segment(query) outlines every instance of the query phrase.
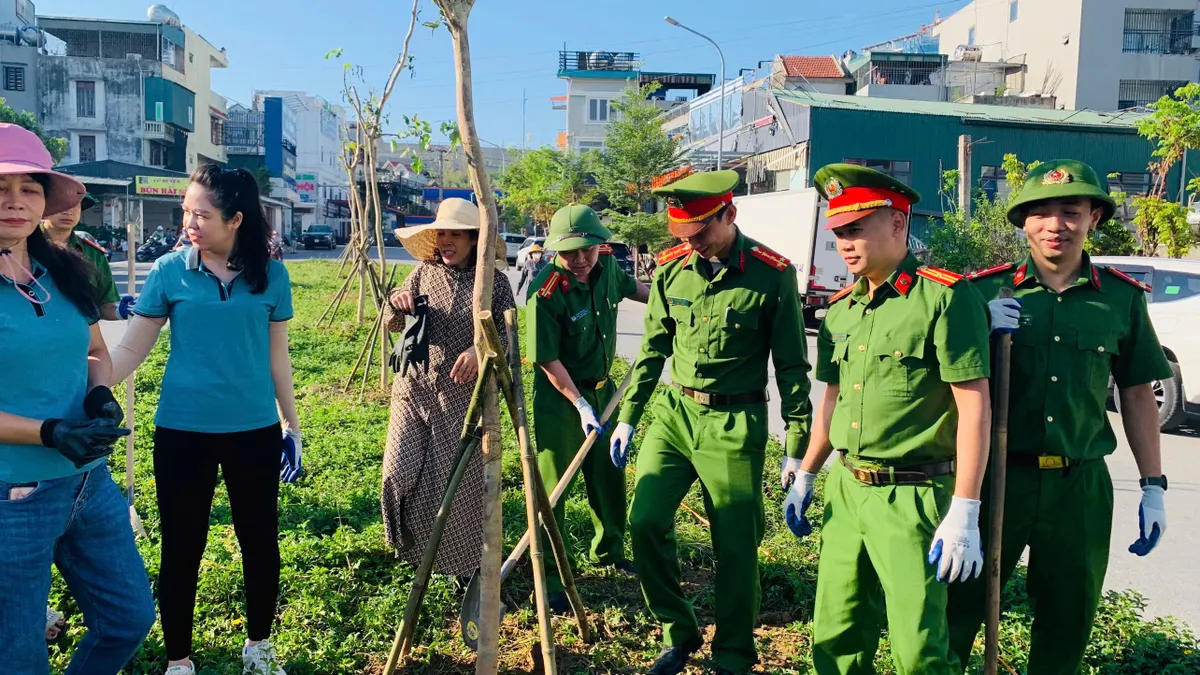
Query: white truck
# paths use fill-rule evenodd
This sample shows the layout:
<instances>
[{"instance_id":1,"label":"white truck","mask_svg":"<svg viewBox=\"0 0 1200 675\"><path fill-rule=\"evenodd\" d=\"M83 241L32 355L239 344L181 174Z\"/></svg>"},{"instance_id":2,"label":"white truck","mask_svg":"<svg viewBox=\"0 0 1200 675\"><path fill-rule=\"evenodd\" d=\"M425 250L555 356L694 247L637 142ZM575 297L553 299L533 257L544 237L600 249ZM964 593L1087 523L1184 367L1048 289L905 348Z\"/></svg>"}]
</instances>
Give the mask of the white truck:
<instances>
[{"instance_id":1,"label":"white truck","mask_svg":"<svg viewBox=\"0 0 1200 675\"><path fill-rule=\"evenodd\" d=\"M815 325L819 315L828 305L830 297L853 279L836 249L836 239L831 231L825 229L824 205L816 188L801 189L736 197L733 202L738 211L736 221L740 229L748 236L762 243L791 261L798 273L798 285L802 300L806 324Z\"/></svg>"}]
</instances>

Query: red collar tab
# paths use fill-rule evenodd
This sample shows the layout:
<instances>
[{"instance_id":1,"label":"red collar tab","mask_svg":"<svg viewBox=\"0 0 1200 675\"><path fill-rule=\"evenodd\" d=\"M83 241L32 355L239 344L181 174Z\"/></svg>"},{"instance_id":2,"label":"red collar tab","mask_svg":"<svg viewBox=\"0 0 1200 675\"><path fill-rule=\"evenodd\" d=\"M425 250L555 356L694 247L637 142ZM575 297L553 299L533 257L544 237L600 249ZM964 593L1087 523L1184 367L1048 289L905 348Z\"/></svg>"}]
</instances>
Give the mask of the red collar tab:
<instances>
[{"instance_id":1,"label":"red collar tab","mask_svg":"<svg viewBox=\"0 0 1200 675\"><path fill-rule=\"evenodd\" d=\"M907 296L907 293L911 290L913 279L911 275L906 271L902 271L896 279L893 285L902 296Z\"/></svg>"},{"instance_id":2,"label":"red collar tab","mask_svg":"<svg viewBox=\"0 0 1200 675\"><path fill-rule=\"evenodd\" d=\"M885 188L863 187L845 187L840 194L829 199L829 207L825 214L827 218L843 213L863 211L886 207L891 207L906 213L911 210L912 204L910 200L902 194Z\"/></svg>"},{"instance_id":3,"label":"red collar tab","mask_svg":"<svg viewBox=\"0 0 1200 675\"><path fill-rule=\"evenodd\" d=\"M776 269L782 271L787 269L791 264L790 260L764 247L756 245L751 248L751 254L756 258L770 265Z\"/></svg>"},{"instance_id":4,"label":"red collar tab","mask_svg":"<svg viewBox=\"0 0 1200 675\"><path fill-rule=\"evenodd\" d=\"M683 203L674 198L668 198L668 217L671 222L680 223L693 223L700 222L712 216L724 206L732 203L733 195L732 191L721 195L706 197Z\"/></svg>"},{"instance_id":5,"label":"red collar tab","mask_svg":"<svg viewBox=\"0 0 1200 675\"><path fill-rule=\"evenodd\" d=\"M933 267L924 266L917 269L916 272L919 276L929 279L945 286L950 287L959 281L963 279L962 275L944 269Z\"/></svg>"},{"instance_id":6,"label":"red collar tab","mask_svg":"<svg viewBox=\"0 0 1200 675\"><path fill-rule=\"evenodd\" d=\"M656 264L660 266L682 257L691 251L690 247L685 243L676 246L661 252L657 257Z\"/></svg>"},{"instance_id":7,"label":"red collar tab","mask_svg":"<svg viewBox=\"0 0 1200 675\"><path fill-rule=\"evenodd\" d=\"M1102 290L1098 267L1094 265L1092 267L1092 281L1097 290Z\"/></svg>"},{"instance_id":8,"label":"red collar tab","mask_svg":"<svg viewBox=\"0 0 1200 675\"><path fill-rule=\"evenodd\" d=\"M1136 287L1144 292L1150 292L1152 288L1113 266L1107 266L1105 269L1120 279Z\"/></svg>"},{"instance_id":9,"label":"red collar tab","mask_svg":"<svg viewBox=\"0 0 1200 675\"><path fill-rule=\"evenodd\" d=\"M599 246L599 253L603 255L609 255L613 254L613 250L610 244L606 243Z\"/></svg>"},{"instance_id":10,"label":"red collar tab","mask_svg":"<svg viewBox=\"0 0 1200 675\"><path fill-rule=\"evenodd\" d=\"M1005 272L1015 267L1015 264L1011 263L1005 263L974 272L966 275L966 279L970 280L974 280Z\"/></svg>"},{"instance_id":11,"label":"red collar tab","mask_svg":"<svg viewBox=\"0 0 1200 675\"><path fill-rule=\"evenodd\" d=\"M560 281L564 290L569 286L569 282L564 274L556 270L551 273L547 279L539 289L537 295L542 298L549 298L554 294L555 290L559 287Z\"/></svg>"},{"instance_id":12,"label":"red collar tab","mask_svg":"<svg viewBox=\"0 0 1200 675\"><path fill-rule=\"evenodd\" d=\"M1026 280L1027 272L1027 264L1022 264L1017 270L1014 276L1013 281L1014 286L1018 286Z\"/></svg>"}]
</instances>

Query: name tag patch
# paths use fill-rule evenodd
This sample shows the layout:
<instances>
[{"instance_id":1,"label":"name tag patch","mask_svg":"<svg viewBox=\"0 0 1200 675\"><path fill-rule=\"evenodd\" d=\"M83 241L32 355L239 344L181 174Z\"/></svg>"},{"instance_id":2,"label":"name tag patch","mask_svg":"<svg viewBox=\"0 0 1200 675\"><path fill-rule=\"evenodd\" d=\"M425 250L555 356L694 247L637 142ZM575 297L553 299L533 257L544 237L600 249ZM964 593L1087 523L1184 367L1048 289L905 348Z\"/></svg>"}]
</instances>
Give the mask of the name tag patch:
<instances>
[{"instance_id":1,"label":"name tag patch","mask_svg":"<svg viewBox=\"0 0 1200 675\"><path fill-rule=\"evenodd\" d=\"M570 317L571 322L576 322L589 314L589 309L585 308L579 311Z\"/></svg>"},{"instance_id":2,"label":"name tag patch","mask_svg":"<svg viewBox=\"0 0 1200 675\"><path fill-rule=\"evenodd\" d=\"M667 298L667 302L669 306L677 306L686 307L691 306L692 302L688 299L685 298L668 296Z\"/></svg>"},{"instance_id":3,"label":"name tag patch","mask_svg":"<svg viewBox=\"0 0 1200 675\"><path fill-rule=\"evenodd\" d=\"M849 333L831 333L831 341L835 343L845 342L849 337Z\"/></svg>"}]
</instances>

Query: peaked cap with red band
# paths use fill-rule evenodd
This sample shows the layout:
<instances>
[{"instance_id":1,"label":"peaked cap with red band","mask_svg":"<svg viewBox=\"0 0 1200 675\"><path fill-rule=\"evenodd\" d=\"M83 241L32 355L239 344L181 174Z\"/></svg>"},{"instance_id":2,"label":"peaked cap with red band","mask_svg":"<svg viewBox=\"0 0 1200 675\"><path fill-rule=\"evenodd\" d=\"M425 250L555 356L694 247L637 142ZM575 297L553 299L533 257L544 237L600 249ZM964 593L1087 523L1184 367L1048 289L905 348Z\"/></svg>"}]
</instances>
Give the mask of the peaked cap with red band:
<instances>
[{"instance_id":1,"label":"peaked cap with red band","mask_svg":"<svg viewBox=\"0 0 1200 675\"><path fill-rule=\"evenodd\" d=\"M826 229L833 229L847 225L873 213L880 208L891 207L911 216L912 206L920 201L919 193L897 180L881 172L858 165L838 163L824 166L815 175L815 187L828 202Z\"/></svg>"},{"instance_id":2,"label":"peaked cap with red band","mask_svg":"<svg viewBox=\"0 0 1200 675\"><path fill-rule=\"evenodd\" d=\"M668 207L668 228L672 235L681 238L694 236L706 226L705 222L733 200L733 190L739 182L737 171L724 170L694 174L666 186L654 189L653 194L666 200Z\"/></svg>"}]
</instances>

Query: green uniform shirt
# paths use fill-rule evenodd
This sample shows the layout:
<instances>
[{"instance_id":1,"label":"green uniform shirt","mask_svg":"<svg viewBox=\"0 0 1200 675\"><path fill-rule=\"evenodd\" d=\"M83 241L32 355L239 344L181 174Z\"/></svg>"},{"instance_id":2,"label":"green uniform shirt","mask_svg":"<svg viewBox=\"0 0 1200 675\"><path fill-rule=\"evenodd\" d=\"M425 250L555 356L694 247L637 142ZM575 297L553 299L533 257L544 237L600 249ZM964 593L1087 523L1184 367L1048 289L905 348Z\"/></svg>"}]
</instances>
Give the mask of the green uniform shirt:
<instances>
[{"instance_id":1,"label":"green uniform shirt","mask_svg":"<svg viewBox=\"0 0 1200 675\"><path fill-rule=\"evenodd\" d=\"M1104 266L1093 266L1085 253L1079 279L1061 294L1046 286L1038 278L1035 265L1028 257L1023 264L1002 266L973 275L972 284L988 301L998 298L1000 288L1010 288L1021 303L1020 329L1013 335L1008 443L1009 452L1056 455L1082 459L1100 458L1114 452L1117 442L1106 411L1110 373L1119 388L1126 388L1173 376L1149 318L1144 290Z\"/></svg>"},{"instance_id":2,"label":"green uniform shirt","mask_svg":"<svg viewBox=\"0 0 1200 675\"><path fill-rule=\"evenodd\" d=\"M730 395L761 391L768 387L767 365L769 357L774 362L786 435L785 448L789 457L801 457L808 440L811 417L809 366L795 271L788 262L739 232L724 266L714 275L711 264L694 253L682 254L657 266L647 309L644 338L629 390L623 402L618 421L635 424L646 408L668 357L672 357L671 380L676 384L711 393Z\"/></svg>"},{"instance_id":3,"label":"green uniform shirt","mask_svg":"<svg viewBox=\"0 0 1200 675\"><path fill-rule=\"evenodd\" d=\"M529 288L527 299L528 342L531 346L527 358L534 363L560 361L576 383L597 383L606 379L615 357L617 312L620 301L635 294L637 290L637 281L618 266L612 255L601 254L588 283L579 282L570 272L557 265L548 265L537 274ZM534 369L539 377L545 377L540 369Z\"/></svg>"},{"instance_id":4,"label":"green uniform shirt","mask_svg":"<svg viewBox=\"0 0 1200 675\"><path fill-rule=\"evenodd\" d=\"M91 243L78 236L72 231L69 242L72 248L83 255L95 268L97 273L95 281L99 304L119 303L120 298L107 257L107 254Z\"/></svg>"},{"instance_id":5,"label":"green uniform shirt","mask_svg":"<svg viewBox=\"0 0 1200 675\"><path fill-rule=\"evenodd\" d=\"M952 273L923 267L911 252L888 280L869 299L867 279L861 279L829 308L818 335L817 380L841 386L831 424L830 440L834 448L884 465L901 466L950 459L956 455L957 410L950 385L990 377L987 306L977 291Z\"/></svg>"}]
</instances>

